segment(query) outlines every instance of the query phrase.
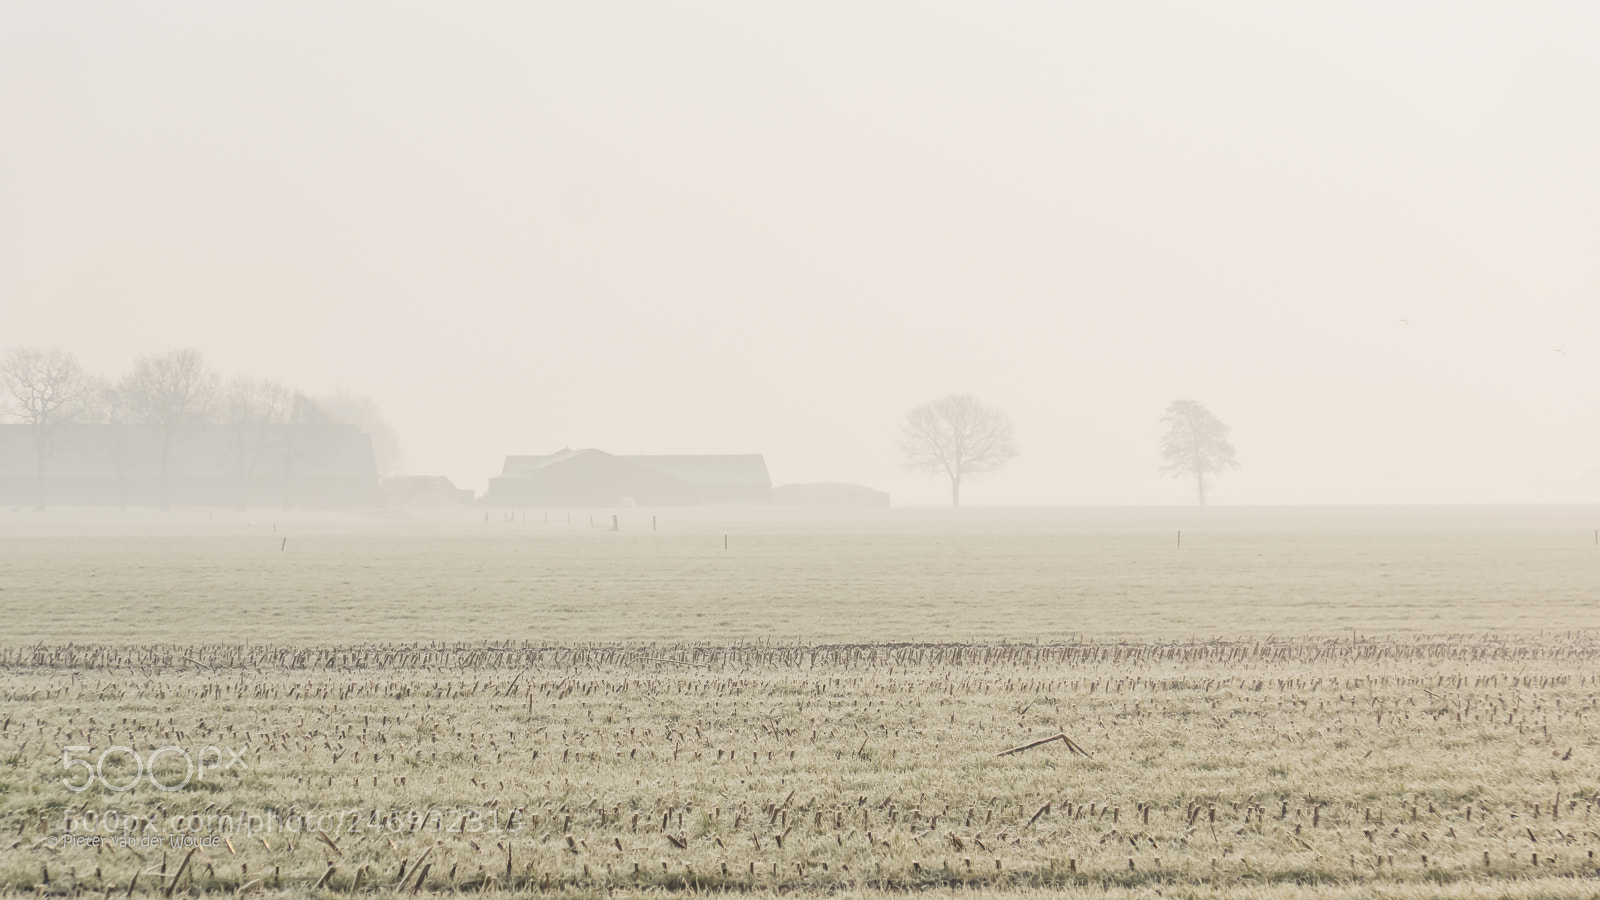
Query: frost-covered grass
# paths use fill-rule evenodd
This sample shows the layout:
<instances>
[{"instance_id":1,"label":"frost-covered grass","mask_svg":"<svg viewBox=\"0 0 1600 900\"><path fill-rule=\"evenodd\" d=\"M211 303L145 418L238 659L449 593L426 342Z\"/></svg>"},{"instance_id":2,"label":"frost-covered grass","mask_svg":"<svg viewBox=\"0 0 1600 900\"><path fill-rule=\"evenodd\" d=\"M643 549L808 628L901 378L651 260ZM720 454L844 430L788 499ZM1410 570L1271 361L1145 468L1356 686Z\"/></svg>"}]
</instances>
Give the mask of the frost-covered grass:
<instances>
[{"instance_id":1,"label":"frost-covered grass","mask_svg":"<svg viewBox=\"0 0 1600 900\"><path fill-rule=\"evenodd\" d=\"M857 894L970 886L1009 891L1058 890L1191 896L1221 888L1242 896L1558 896L1592 890L1597 833L1595 699L1600 643L1585 637L919 645L497 645L310 648L221 645L12 649L0 671L0 883L17 890L123 892L164 890L182 866L178 891L314 891L389 890L536 890L584 894L664 888ZM63 787L62 749L93 760L111 746L241 749L244 763L172 791ZM997 752L1063 731L1092 755L1076 755L1060 741L1005 757ZM135 839L133 846L57 846L65 834ZM183 836L222 838L184 864ZM157 773L167 783L182 780L177 755L168 753ZM124 784L134 770L112 756L108 780Z\"/></svg>"},{"instance_id":2,"label":"frost-covered grass","mask_svg":"<svg viewBox=\"0 0 1600 900\"><path fill-rule=\"evenodd\" d=\"M712 890L752 894L1283 897L1592 896L1600 822L1595 821L1600 749L1591 722L1600 677L1600 553L1593 510L624 510L616 533L608 515L0 512L0 892L295 895L448 891L582 896ZM110 747L181 749L210 767L178 792L63 785L64 755L94 762ZM109 783L125 784L139 773L125 750L106 756ZM182 753L164 749L154 774L167 784L183 780ZM999 751L1064 732L1092 756L1075 755L1062 741L999 757Z\"/></svg>"},{"instance_id":3,"label":"frost-covered grass","mask_svg":"<svg viewBox=\"0 0 1600 900\"><path fill-rule=\"evenodd\" d=\"M377 517L347 514L83 512L0 511L0 644L206 642L322 644L338 641L495 640L651 642L1017 640L1126 637L1145 640L1250 635L1348 636L1355 633L1518 633L1600 627L1600 511L1584 508L1516 510L876 510L824 513L776 509L620 511L622 531L609 532L610 511L573 513L507 521L502 511Z\"/></svg>"}]
</instances>

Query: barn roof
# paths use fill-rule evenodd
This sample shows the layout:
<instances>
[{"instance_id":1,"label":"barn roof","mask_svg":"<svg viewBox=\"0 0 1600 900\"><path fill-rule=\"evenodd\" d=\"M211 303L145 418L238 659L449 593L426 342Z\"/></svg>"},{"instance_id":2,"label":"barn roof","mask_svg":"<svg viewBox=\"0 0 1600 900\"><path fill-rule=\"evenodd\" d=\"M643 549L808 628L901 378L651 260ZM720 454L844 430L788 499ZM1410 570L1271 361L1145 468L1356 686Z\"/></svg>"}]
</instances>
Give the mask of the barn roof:
<instances>
[{"instance_id":1,"label":"barn roof","mask_svg":"<svg viewBox=\"0 0 1600 900\"><path fill-rule=\"evenodd\" d=\"M507 455L502 471L503 475L512 476L528 474L558 462L585 454L611 455L598 450L574 450L567 448L556 453L547 455Z\"/></svg>"},{"instance_id":2,"label":"barn roof","mask_svg":"<svg viewBox=\"0 0 1600 900\"><path fill-rule=\"evenodd\" d=\"M771 480L762 454L734 454L730 455L642 455L622 457L653 470L694 485L771 485Z\"/></svg>"},{"instance_id":3,"label":"barn roof","mask_svg":"<svg viewBox=\"0 0 1600 900\"><path fill-rule=\"evenodd\" d=\"M590 448L579 450L566 449L550 455L513 455L506 458L502 474L506 476L528 475L568 460L591 455L623 460L692 485L770 485L771 481L762 454L678 455L616 455Z\"/></svg>"}]
</instances>

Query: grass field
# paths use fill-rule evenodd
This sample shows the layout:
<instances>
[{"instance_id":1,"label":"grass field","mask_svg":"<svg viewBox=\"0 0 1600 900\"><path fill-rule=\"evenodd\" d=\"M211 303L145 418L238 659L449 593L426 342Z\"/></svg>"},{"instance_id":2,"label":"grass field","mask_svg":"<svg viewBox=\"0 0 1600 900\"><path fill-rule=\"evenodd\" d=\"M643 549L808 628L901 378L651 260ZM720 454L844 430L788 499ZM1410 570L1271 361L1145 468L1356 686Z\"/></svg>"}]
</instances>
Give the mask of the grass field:
<instances>
[{"instance_id":1,"label":"grass field","mask_svg":"<svg viewBox=\"0 0 1600 900\"><path fill-rule=\"evenodd\" d=\"M1122 637L1148 639L1367 633L1524 633L1600 624L1600 509L1515 510L1104 510L886 510L823 516L779 510L663 512L653 533L647 511L624 511L621 532L554 514L553 523L501 521L502 513L392 520L252 513L141 515L0 514L0 586L8 643L253 641L316 645L344 638L374 641L521 639L547 641L834 641L1019 640Z\"/></svg>"},{"instance_id":2,"label":"grass field","mask_svg":"<svg viewBox=\"0 0 1600 900\"><path fill-rule=\"evenodd\" d=\"M1150 896L1592 896L1600 886L1600 731L1600 559L1587 510L1481 511L883 511L843 517L750 513L661 517L630 510L617 533L582 522L423 518L0 515L0 890L54 894L541 892L587 895L668 890L942 895L952 891ZM1002 757L1002 751L1061 734L1061 739Z\"/></svg>"}]
</instances>

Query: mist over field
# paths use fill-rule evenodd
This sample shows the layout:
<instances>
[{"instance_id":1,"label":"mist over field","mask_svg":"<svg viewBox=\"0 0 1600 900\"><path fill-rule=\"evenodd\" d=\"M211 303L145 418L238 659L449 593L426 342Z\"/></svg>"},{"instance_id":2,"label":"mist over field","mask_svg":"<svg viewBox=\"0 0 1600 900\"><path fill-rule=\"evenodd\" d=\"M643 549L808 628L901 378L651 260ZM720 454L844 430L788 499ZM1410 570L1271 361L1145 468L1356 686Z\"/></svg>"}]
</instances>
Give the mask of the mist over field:
<instances>
[{"instance_id":1,"label":"mist over field","mask_svg":"<svg viewBox=\"0 0 1600 900\"><path fill-rule=\"evenodd\" d=\"M1252 898L1589 898L1600 869L1600 397L1600 5L1575 2L615 2L484 4L8 0L0 5L0 897L625 896Z\"/></svg>"},{"instance_id":2,"label":"mist over field","mask_svg":"<svg viewBox=\"0 0 1600 900\"><path fill-rule=\"evenodd\" d=\"M1244 466L1218 483L1214 503L1594 502L1600 499L1599 331L1600 119L1591 85L1600 79L1600 15L1591 4L1207 4L699 3L489 6L165 3L121 8L24 0L0 8L0 296L6 344L64 345L96 371L124 371L138 355L197 346L228 374L272 375L313 395L370 394L395 423L411 474L439 474L480 492L506 454L587 447L654 453L764 452L777 482L842 481L888 490L897 504L941 504L948 491L899 465L895 428L909 406L967 391L1013 415L1022 452L1011 467L969 485L969 503L1183 504L1189 492L1157 473L1158 416L1173 398L1198 397L1232 427Z\"/></svg>"},{"instance_id":3,"label":"mist over field","mask_svg":"<svg viewBox=\"0 0 1600 900\"><path fill-rule=\"evenodd\" d=\"M318 646L359 641L392 644L416 640L716 644L768 641L791 643L1260 640L1286 636L1335 642L1355 635L1537 634L1599 625L1594 510L1587 509L983 510L825 510L703 509L621 510L618 533L607 515L532 512L525 518L444 511L383 519L345 514L268 511L199 513L59 514L45 531L19 514L0 517L10 640L17 644L245 642Z\"/></svg>"}]
</instances>

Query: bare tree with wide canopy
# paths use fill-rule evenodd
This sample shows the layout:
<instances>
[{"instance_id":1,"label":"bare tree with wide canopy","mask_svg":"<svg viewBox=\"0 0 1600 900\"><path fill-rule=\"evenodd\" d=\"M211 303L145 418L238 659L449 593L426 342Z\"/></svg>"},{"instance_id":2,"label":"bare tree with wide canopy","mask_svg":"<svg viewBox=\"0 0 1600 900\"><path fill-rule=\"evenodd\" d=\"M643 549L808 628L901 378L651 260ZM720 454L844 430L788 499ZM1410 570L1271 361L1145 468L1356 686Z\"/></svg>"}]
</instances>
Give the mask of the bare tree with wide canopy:
<instances>
[{"instance_id":1,"label":"bare tree with wide canopy","mask_svg":"<svg viewBox=\"0 0 1600 900\"><path fill-rule=\"evenodd\" d=\"M289 401L287 424L282 444L283 488L282 503L285 510L292 508L296 475L304 463L306 456L315 451L325 438L325 433L320 430L330 422L327 412L316 401L302 393L295 391Z\"/></svg>"},{"instance_id":2,"label":"bare tree with wide canopy","mask_svg":"<svg viewBox=\"0 0 1600 900\"><path fill-rule=\"evenodd\" d=\"M80 420L94 391L93 381L71 353L58 347L17 347L0 357L0 380L10 398L13 416L30 428L34 445L36 466L36 509L44 510L46 501L46 464L53 451L62 426Z\"/></svg>"},{"instance_id":3,"label":"bare tree with wide canopy","mask_svg":"<svg viewBox=\"0 0 1600 900\"><path fill-rule=\"evenodd\" d=\"M907 469L945 475L950 479L952 507L959 507L961 483L967 476L996 471L1019 454L1011 418L999 408L987 406L970 394L952 394L943 398L916 406L908 412L901 428L900 449Z\"/></svg>"},{"instance_id":4,"label":"bare tree with wide canopy","mask_svg":"<svg viewBox=\"0 0 1600 900\"><path fill-rule=\"evenodd\" d=\"M1228 439L1229 427L1196 400L1177 400L1169 404L1161 420L1168 428L1159 445L1162 461L1161 474L1173 477L1195 476L1200 506L1206 504L1206 476L1238 468L1234 449Z\"/></svg>"},{"instance_id":5,"label":"bare tree with wide canopy","mask_svg":"<svg viewBox=\"0 0 1600 900\"><path fill-rule=\"evenodd\" d=\"M113 426L101 429L107 456L116 474L118 507L125 511L127 507L126 489L129 470L132 464L133 438L125 431L127 426L135 423L128 405L116 386L97 375L93 379L84 422Z\"/></svg>"},{"instance_id":6,"label":"bare tree with wide canopy","mask_svg":"<svg viewBox=\"0 0 1600 900\"><path fill-rule=\"evenodd\" d=\"M228 383L222 404L222 417L229 429L230 446L236 467L237 491L237 508L246 509L249 499L249 489L254 480L273 429L289 423L295 393L276 380L238 376Z\"/></svg>"},{"instance_id":7,"label":"bare tree with wide canopy","mask_svg":"<svg viewBox=\"0 0 1600 900\"><path fill-rule=\"evenodd\" d=\"M141 357L118 385L117 394L134 420L151 428L159 444L160 509L168 509L169 462L172 448L187 429L208 419L220 385L220 377L213 371L200 352L194 349L179 349L155 356Z\"/></svg>"}]
</instances>

